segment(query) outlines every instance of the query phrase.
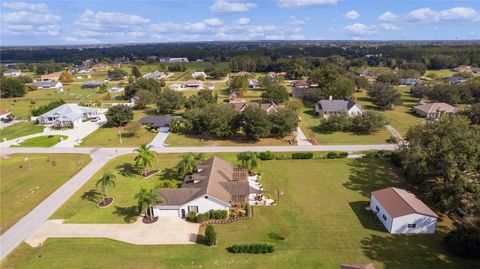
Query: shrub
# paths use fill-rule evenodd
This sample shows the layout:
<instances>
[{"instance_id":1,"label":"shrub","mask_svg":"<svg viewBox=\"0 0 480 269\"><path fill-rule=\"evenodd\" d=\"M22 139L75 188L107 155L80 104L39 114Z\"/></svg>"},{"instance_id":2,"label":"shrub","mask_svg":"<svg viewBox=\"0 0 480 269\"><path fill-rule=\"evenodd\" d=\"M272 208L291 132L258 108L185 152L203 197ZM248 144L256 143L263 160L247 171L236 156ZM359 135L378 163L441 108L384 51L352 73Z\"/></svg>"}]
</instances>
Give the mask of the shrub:
<instances>
[{"instance_id":1,"label":"shrub","mask_svg":"<svg viewBox=\"0 0 480 269\"><path fill-rule=\"evenodd\" d=\"M445 238L445 242L449 250L453 253L459 256L466 258L476 258L480 257L480 228L472 227L460 227L453 231L449 232Z\"/></svg>"},{"instance_id":2,"label":"shrub","mask_svg":"<svg viewBox=\"0 0 480 269\"><path fill-rule=\"evenodd\" d=\"M190 211L189 213L188 211L187 218L188 220L194 222L192 221L196 221L197 217L197 213L194 211Z\"/></svg>"},{"instance_id":3,"label":"shrub","mask_svg":"<svg viewBox=\"0 0 480 269\"><path fill-rule=\"evenodd\" d=\"M394 144L398 143L398 141L397 137L393 136L390 136L386 141L388 142L386 143Z\"/></svg>"},{"instance_id":4,"label":"shrub","mask_svg":"<svg viewBox=\"0 0 480 269\"><path fill-rule=\"evenodd\" d=\"M327 159L331 159L346 158L348 156L348 152L329 152L326 157Z\"/></svg>"},{"instance_id":5,"label":"shrub","mask_svg":"<svg viewBox=\"0 0 480 269\"><path fill-rule=\"evenodd\" d=\"M265 160L272 160L276 157L275 156L271 151L268 151L264 152L260 152L258 155L259 159L264 161Z\"/></svg>"},{"instance_id":6,"label":"shrub","mask_svg":"<svg viewBox=\"0 0 480 269\"><path fill-rule=\"evenodd\" d=\"M395 151L390 154L390 160L392 164L398 167L402 167L402 157L400 153L400 152Z\"/></svg>"},{"instance_id":7,"label":"shrub","mask_svg":"<svg viewBox=\"0 0 480 269\"><path fill-rule=\"evenodd\" d=\"M211 246L215 244L216 242L216 233L213 226L211 225L207 225L205 232L206 241L207 245Z\"/></svg>"},{"instance_id":8,"label":"shrub","mask_svg":"<svg viewBox=\"0 0 480 269\"><path fill-rule=\"evenodd\" d=\"M312 159L313 157L313 153L311 152L295 152L293 153L292 154L292 159Z\"/></svg>"},{"instance_id":9,"label":"shrub","mask_svg":"<svg viewBox=\"0 0 480 269\"><path fill-rule=\"evenodd\" d=\"M229 247L226 249L231 253L244 253L259 254L263 254L270 253L274 252L274 245L262 244L238 245L236 244Z\"/></svg>"},{"instance_id":10,"label":"shrub","mask_svg":"<svg viewBox=\"0 0 480 269\"><path fill-rule=\"evenodd\" d=\"M365 111L362 115L354 117L352 121L352 128L354 132L368 134L372 133L379 130L381 128L385 125L385 119L383 115L378 112L374 111Z\"/></svg>"},{"instance_id":11,"label":"shrub","mask_svg":"<svg viewBox=\"0 0 480 269\"><path fill-rule=\"evenodd\" d=\"M330 116L326 119L321 121L320 128L326 131L334 132L337 131L348 131L351 129L352 125L352 119L345 113L341 113L343 114L335 114Z\"/></svg>"},{"instance_id":12,"label":"shrub","mask_svg":"<svg viewBox=\"0 0 480 269\"><path fill-rule=\"evenodd\" d=\"M210 219L210 215L207 211L207 213L201 213L196 215L196 221L197 223L201 223L206 221Z\"/></svg>"},{"instance_id":13,"label":"shrub","mask_svg":"<svg viewBox=\"0 0 480 269\"><path fill-rule=\"evenodd\" d=\"M226 219L228 216L228 211L226 210L211 210L209 211L210 217L210 219Z\"/></svg>"}]
</instances>

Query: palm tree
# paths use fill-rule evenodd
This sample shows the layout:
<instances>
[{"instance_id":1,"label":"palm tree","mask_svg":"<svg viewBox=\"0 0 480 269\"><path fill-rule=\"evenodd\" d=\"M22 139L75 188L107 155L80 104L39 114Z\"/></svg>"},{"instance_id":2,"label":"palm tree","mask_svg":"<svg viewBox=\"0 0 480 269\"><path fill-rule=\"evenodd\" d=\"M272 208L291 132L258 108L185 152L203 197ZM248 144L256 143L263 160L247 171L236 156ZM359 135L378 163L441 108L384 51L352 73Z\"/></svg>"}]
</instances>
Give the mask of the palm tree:
<instances>
[{"instance_id":1,"label":"palm tree","mask_svg":"<svg viewBox=\"0 0 480 269\"><path fill-rule=\"evenodd\" d=\"M102 202L106 200L105 199L109 198L108 191L108 186L112 186L115 187L116 176L113 173L109 172L105 172L101 178L96 182L96 187L98 187L100 186L102 190Z\"/></svg>"},{"instance_id":2,"label":"palm tree","mask_svg":"<svg viewBox=\"0 0 480 269\"><path fill-rule=\"evenodd\" d=\"M148 167L152 167L153 161L154 161L156 157L154 153L150 150L152 146L147 146L147 144L143 144L138 148L134 150L137 154L134 159L136 165L140 167L142 167L142 175L146 175L148 171Z\"/></svg>"},{"instance_id":3,"label":"palm tree","mask_svg":"<svg viewBox=\"0 0 480 269\"><path fill-rule=\"evenodd\" d=\"M199 161L204 160L204 154L198 153L200 154L195 154L191 152L187 153L185 153L181 155L181 161L178 163L177 168L178 173L183 177L184 176L188 174L192 174L195 170Z\"/></svg>"},{"instance_id":4,"label":"palm tree","mask_svg":"<svg viewBox=\"0 0 480 269\"><path fill-rule=\"evenodd\" d=\"M140 212L144 212L145 210L145 214L149 220L152 220L154 217L153 205L156 203L161 201L160 197L158 197L157 193L153 190L152 189L148 190L144 188L142 188L135 196L135 197L138 201L138 211ZM149 213L148 215L149 211L150 209L150 215Z\"/></svg>"},{"instance_id":5,"label":"palm tree","mask_svg":"<svg viewBox=\"0 0 480 269\"><path fill-rule=\"evenodd\" d=\"M258 154L255 152L241 152L237 154L237 160L241 161L242 166L249 170L252 170L258 167L259 163L259 161Z\"/></svg>"}]
</instances>

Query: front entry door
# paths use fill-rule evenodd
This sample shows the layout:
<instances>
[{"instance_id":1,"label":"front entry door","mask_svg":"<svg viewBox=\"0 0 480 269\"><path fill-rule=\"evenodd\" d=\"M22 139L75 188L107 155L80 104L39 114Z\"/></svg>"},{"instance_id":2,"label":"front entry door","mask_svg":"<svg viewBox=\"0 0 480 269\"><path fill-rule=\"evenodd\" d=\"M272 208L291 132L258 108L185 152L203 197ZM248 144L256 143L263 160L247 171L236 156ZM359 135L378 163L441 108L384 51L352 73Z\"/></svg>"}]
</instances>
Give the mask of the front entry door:
<instances>
[{"instance_id":1,"label":"front entry door","mask_svg":"<svg viewBox=\"0 0 480 269\"><path fill-rule=\"evenodd\" d=\"M184 217L185 219L186 215L185 209L181 209L181 215L183 219Z\"/></svg>"}]
</instances>

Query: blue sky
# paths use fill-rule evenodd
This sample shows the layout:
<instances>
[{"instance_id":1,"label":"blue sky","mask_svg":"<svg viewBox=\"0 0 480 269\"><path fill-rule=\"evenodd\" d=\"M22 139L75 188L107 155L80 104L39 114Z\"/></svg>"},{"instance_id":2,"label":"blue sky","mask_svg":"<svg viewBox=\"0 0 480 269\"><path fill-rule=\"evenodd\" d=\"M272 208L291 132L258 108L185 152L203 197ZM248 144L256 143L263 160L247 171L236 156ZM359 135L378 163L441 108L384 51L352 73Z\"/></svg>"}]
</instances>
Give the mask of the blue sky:
<instances>
[{"instance_id":1,"label":"blue sky","mask_svg":"<svg viewBox=\"0 0 480 269\"><path fill-rule=\"evenodd\" d=\"M480 1L443 1L439 0L419 1L386 0L382 1L343 0L284 0L244 1L230 0L164 1L160 0L114 1L109 0L19 1L1 0L1 45L39 45L156 42L229 40L369 40L429 40L480 39Z\"/></svg>"}]
</instances>

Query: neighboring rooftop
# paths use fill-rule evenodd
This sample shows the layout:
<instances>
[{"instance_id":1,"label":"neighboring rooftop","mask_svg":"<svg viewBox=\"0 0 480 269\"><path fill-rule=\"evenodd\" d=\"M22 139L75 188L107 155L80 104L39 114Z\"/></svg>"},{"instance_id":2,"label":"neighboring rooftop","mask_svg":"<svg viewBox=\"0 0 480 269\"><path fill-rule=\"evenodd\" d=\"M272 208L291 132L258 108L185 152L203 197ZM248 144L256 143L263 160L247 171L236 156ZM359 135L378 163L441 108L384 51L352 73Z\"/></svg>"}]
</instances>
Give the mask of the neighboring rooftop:
<instances>
[{"instance_id":1,"label":"neighboring rooftop","mask_svg":"<svg viewBox=\"0 0 480 269\"><path fill-rule=\"evenodd\" d=\"M383 189L372 192L372 194L383 207L390 215L393 219L394 218L407 215L415 213L434 217L438 217L433 211L413 194L405 190L391 187Z\"/></svg>"},{"instance_id":2,"label":"neighboring rooftop","mask_svg":"<svg viewBox=\"0 0 480 269\"><path fill-rule=\"evenodd\" d=\"M438 112L457 113L458 109L457 108L446 103L423 103L425 104L416 105L415 108L416 109L428 114Z\"/></svg>"},{"instance_id":3,"label":"neighboring rooftop","mask_svg":"<svg viewBox=\"0 0 480 269\"><path fill-rule=\"evenodd\" d=\"M316 104L317 108L319 111L330 112L336 112L347 111L351 109L355 105L359 106L361 105L357 104L351 100L347 99L337 99L335 100L321 100Z\"/></svg>"},{"instance_id":4,"label":"neighboring rooftop","mask_svg":"<svg viewBox=\"0 0 480 269\"><path fill-rule=\"evenodd\" d=\"M139 120L139 123L143 125L146 125L151 126L156 128L169 126L170 122L174 117L169 115L160 115L158 116L151 116L145 117Z\"/></svg>"}]
</instances>

